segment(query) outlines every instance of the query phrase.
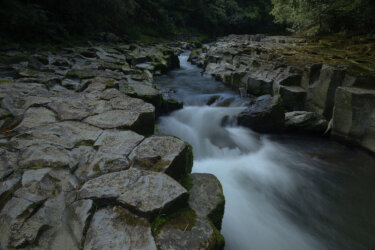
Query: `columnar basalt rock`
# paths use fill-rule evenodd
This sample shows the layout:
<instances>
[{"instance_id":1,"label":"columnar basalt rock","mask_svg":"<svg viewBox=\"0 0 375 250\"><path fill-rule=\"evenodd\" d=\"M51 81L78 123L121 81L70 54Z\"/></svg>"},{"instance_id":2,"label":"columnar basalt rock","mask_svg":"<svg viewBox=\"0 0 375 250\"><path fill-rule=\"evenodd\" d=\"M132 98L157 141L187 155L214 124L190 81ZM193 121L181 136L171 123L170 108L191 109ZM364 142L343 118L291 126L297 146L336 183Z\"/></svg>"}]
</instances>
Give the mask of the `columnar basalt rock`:
<instances>
[{"instance_id":1,"label":"columnar basalt rock","mask_svg":"<svg viewBox=\"0 0 375 250\"><path fill-rule=\"evenodd\" d=\"M289 113L286 130L291 131L296 131L308 133L329 133L331 128L325 120L329 121L333 118L333 134L335 138L340 138L344 141L359 145L375 153L373 145L374 136L371 130L373 117L370 106L375 101L371 91L375 89L374 80L375 65L373 58L373 52L369 49L365 54L361 52L360 48L373 45L373 41L364 39L363 44L359 43L342 43L335 41L326 42L323 40L318 43L309 41L303 38L287 37L274 37L247 35L232 35L218 39L214 44L205 46L192 52L188 60L204 69L204 73L208 74L239 91L241 95L259 96L267 94L280 97L284 112L309 112L304 114ZM240 125L248 126L259 132L275 132L280 129L279 125L264 131L250 121L244 122L244 112L238 117ZM359 107L361 102L366 108L359 112L354 107ZM352 106L348 103L353 97L355 101ZM260 112L260 116L267 116L267 112ZM258 103L248 109L257 109ZM357 52L353 54L352 49L358 48ZM335 48L327 44L337 44Z\"/></svg>"},{"instance_id":2,"label":"columnar basalt rock","mask_svg":"<svg viewBox=\"0 0 375 250\"><path fill-rule=\"evenodd\" d=\"M114 249L157 249L156 232L161 230L160 216L170 217L182 210L189 209L189 191L184 187L192 168L192 147L176 137L153 136L156 116L183 106L174 100L165 100L163 94L152 83L152 78L179 66L177 54L179 48L166 45L134 45L96 46L63 49L58 53L44 53L32 55L15 53L17 60L12 53L4 56L9 63L0 63L0 249ZM195 242L190 249L195 249L199 242L202 249L222 249L224 242L219 232L209 218L200 218L194 226L194 233L181 231L177 234L186 241L203 231L205 240ZM163 239L173 243L179 239L167 234ZM175 219L179 223L184 223L184 218ZM222 213L218 218L221 222Z\"/></svg>"}]
</instances>

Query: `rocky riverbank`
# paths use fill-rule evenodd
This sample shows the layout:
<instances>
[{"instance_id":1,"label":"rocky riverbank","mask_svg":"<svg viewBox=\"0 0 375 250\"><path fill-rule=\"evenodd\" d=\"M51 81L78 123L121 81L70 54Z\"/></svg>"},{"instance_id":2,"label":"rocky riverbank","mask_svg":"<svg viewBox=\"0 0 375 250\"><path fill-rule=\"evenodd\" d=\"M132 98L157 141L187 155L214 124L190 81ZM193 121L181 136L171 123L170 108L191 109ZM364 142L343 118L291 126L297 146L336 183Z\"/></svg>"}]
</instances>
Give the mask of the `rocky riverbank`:
<instances>
[{"instance_id":1,"label":"rocky riverbank","mask_svg":"<svg viewBox=\"0 0 375 250\"><path fill-rule=\"evenodd\" d=\"M19 51L8 51L0 54L0 181L0 249L206 249L224 249L224 240L219 231L224 210L224 198L220 183L212 174L191 174L193 154L189 145L175 137L153 135L156 116L182 107L181 103L163 98L163 93L152 84L152 78L179 66L177 54L182 44L157 45L131 44L114 46L94 46L75 48L67 48L57 52L26 53Z\"/></svg>"},{"instance_id":2,"label":"rocky riverbank","mask_svg":"<svg viewBox=\"0 0 375 250\"><path fill-rule=\"evenodd\" d=\"M285 37L270 37L263 35L232 35L220 39L213 44L191 51L190 61L202 67L205 73L213 75L217 79L237 89L241 95L259 97L252 106L238 116L238 123L260 132L270 133L286 131L315 133L321 135L330 133L332 137L345 142L362 147L375 153L375 37L363 37L353 38L349 41L335 38L328 38L315 41L310 41L301 38Z\"/></svg>"}]
</instances>

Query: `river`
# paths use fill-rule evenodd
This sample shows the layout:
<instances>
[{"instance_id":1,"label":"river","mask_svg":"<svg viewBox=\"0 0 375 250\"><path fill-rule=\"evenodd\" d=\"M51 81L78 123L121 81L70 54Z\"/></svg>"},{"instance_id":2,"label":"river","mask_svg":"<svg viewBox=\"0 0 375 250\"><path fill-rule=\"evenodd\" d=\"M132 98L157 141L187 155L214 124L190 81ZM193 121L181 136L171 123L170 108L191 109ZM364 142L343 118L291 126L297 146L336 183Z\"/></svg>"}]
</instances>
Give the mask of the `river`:
<instances>
[{"instance_id":1,"label":"river","mask_svg":"<svg viewBox=\"0 0 375 250\"><path fill-rule=\"evenodd\" d=\"M188 52L180 56L181 68L155 79L157 86L174 98L184 102L184 108L158 119L158 133L176 136L192 144L194 152L194 161L193 172L212 173L221 181L226 199L225 211L222 232L226 240L226 250L234 250L371 250L375 249L375 158L360 149L354 149L322 138L292 135L262 135L236 125L231 118L243 110L250 100L239 96L229 88L207 76L201 74L201 69L187 62Z\"/></svg>"}]
</instances>

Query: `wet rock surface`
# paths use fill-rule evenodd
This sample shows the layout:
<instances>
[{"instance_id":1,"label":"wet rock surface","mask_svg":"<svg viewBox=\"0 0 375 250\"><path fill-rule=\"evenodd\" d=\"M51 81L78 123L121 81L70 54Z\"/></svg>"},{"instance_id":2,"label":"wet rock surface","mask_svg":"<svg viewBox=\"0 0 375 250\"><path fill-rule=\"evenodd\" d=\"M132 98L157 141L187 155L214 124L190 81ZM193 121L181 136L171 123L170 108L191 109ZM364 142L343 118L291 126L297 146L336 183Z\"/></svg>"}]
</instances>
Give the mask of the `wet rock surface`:
<instances>
[{"instance_id":1,"label":"wet rock surface","mask_svg":"<svg viewBox=\"0 0 375 250\"><path fill-rule=\"evenodd\" d=\"M148 45L128 45L80 47L63 49L57 53L47 52L29 54L17 51L4 55L5 61L0 64L0 249L157 249L156 235L152 229L156 219L161 214L168 216L188 206L189 192L180 184L190 175L192 164L192 151L189 145L174 137L153 136L156 116L183 106L174 100L164 100L161 92L152 83L153 77L179 66L177 55L179 47L164 44ZM197 223L194 230L205 233L208 240L217 229L206 219L201 223ZM179 237L190 238L190 234L183 232ZM211 249L212 243L205 245L204 249ZM11 60L13 56L20 59ZM170 237L171 241L178 239Z\"/></svg>"},{"instance_id":2,"label":"wet rock surface","mask_svg":"<svg viewBox=\"0 0 375 250\"><path fill-rule=\"evenodd\" d=\"M220 38L214 43L192 51L189 60L204 69L204 73L212 75L216 79L238 90L241 96L259 96L267 94L280 97L282 101L282 107L287 116L286 131L301 131L322 133L331 131L334 137L351 144L355 144L374 152L372 127L373 113L371 113L374 97L371 93L375 88L374 82L375 68L371 49L364 53L362 49L373 45L373 41L364 40L355 42L343 43L334 38L323 38L317 42L308 40L304 38L277 36L253 35L232 35ZM264 129L244 119L244 113L239 116L239 123L247 124L255 130L264 133L275 132L274 128L269 128L268 123L273 124L269 119L261 120L268 128ZM359 106L358 101L366 106L366 111L356 111ZM348 104L348 99L346 95L355 97L355 103ZM250 106L247 117L253 116ZM329 124L323 120L330 121L333 116L333 122ZM295 111L309 113L287 113Z\"/></svg>"}]
</instances>

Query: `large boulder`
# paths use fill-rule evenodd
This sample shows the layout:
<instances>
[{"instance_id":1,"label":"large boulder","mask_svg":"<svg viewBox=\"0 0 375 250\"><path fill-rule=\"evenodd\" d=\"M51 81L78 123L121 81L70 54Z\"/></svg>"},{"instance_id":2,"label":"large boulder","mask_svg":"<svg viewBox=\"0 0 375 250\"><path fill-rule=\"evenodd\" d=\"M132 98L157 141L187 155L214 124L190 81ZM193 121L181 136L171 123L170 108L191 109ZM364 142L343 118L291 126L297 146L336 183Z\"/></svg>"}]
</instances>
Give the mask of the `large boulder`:
<instances>
[{"instance_id":1,"label":"large boulder","mask_svg":"<svg viewBox=\"0 0 375 250\"><path fill-rule=\"evenodd\" d=\"M359 145L375 153L375 90L352 87L339 87L336 92L334 113L333 114L333 119L332 136L341 140L354 144Z\"/></svg>"},{"instance_id":2,"label":"large boulder","mask_svg":"<svg viewBox=\"0 0 375 250\"><path fill-rule=\"evenodd\" d=\"M283 107L281 101L278 96L272 97L270 95L266 95L258 98L254 104L238 115L237 120L239 125L244 126L250 128L255 131L261 133L274 133L283 131L284 127L285 117Z\"/></svg>"}]
</instances>

